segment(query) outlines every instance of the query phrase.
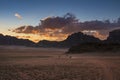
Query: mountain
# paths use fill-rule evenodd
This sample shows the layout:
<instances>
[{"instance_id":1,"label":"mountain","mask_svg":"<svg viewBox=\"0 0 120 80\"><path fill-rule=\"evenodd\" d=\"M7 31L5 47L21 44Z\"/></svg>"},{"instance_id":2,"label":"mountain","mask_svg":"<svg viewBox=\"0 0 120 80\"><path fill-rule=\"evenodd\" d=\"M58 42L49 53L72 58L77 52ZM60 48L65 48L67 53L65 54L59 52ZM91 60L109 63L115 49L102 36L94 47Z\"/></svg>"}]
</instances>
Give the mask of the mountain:
<instances>
[{"instance_id":1,"label":"mountain","mask_svg":"<svg viewBox=\"0 0 120 80\"><path fill-rule=\"evenodd\" d=\"M110 32L109 33L109 37L108 37L106 41L105 39L105 42L110 43L119 43L120 45L120 29L116 29L118 30L114 30Z\"/></svg>"},{"instance_id":2,"label":"mountain","mask_svg":"<svg viewBox=\"0 0 120 80\"><path fill-rule=\"evenodd\" d=\"M104 41L100 41L99 39L89 35L84 34L80 32L74 33L68 36L67 39L66 39L62 41L50 41L44 40L40 41L37 43L35 43L27 39L19 39L15 37L9 36L5 36L1 34L0 35L0 45L15 45L26 46L30 46L37 47L35 46L40 47L56 47L65 48L69 48L73 46L78 46L82 44L85 44L87 47L87 43L89 47L92 42L92 46L94 44L98 45L95 43L99 43L98 46L101 42L103 44L101 45L108 44L117 44L119 43L120 45L120 29L116 29L118 30L114 30L109 33L109 37L105 40Z\"/></svg>"},{"instance_id":3,"label":"mountain","mask_svg":"<svg viewBox=\"0 0 120 80\"><path fill-rule=\"evenodd\" d=\"M92 52L120 52L120 29L116 29L118 30L114 30L110 32L109 31L109 35L107 39L98 43L83 43L78 45L72 46L70 49L69 47L68 53L77 53Z\"/></svg>"},{"instance_id":4,"label":"mountain","mask_svg":"<svg viewBox=\"0 0 120 80\"><path fill-rule=\"evenodd\" d=\"M0 45L13 45L26 46L35 46L35 43L27 39L19 39L15 37L10 36L6 35L8 36L5 36L1 34L0 35Z\"/></svg>"},{"instance_id":5,"label":"mountain","mask_svg":"<svg viewBox=\"0 0 120 80\"><path fill-rule=\"evenodd\" d=\"M100 40L99 39L89 35L84 34L80 32L72 34L69 36L68 37L68 38L62 42L64 43L68 46L72 46L84 43L93 43L100 42Z\"/></svg>"},{"instance_id":6,"label":"mountain","mask_svg":"<svg viewBox=\"0 0 120 80\"><path fill-rule=\"evenodd\" d=\"M56 41L49 41L45 40L38 42L38 45L44 47L69 47L83 43L93 43L100 42L100 40L99 39L89 35L84 34L80 32L72 34L69 36L68 37L68 38L63 41L58 42Z\"/></svg>"},{"instance_id":7,"label":"mountain","mask_svg":"<svg viewBox=\"0 0 120 80\"><path fill-rule=\"evenodd\" d=\"M40 41L36 44L40 47L60 47L60 43L62 42L53 41L44 40Z\"/></svg>"},{"instance_id":8,"label":"mountain","mask_svg":"<svg viewBox=\"0 0 120 80\"><path fill-rule=\"evenodd\" d=\"M72 46L71 49L70 47L67 53L84 53L97 52L95 53L100 52L101 52L101 54L105 52L112 52L117 53L115 52L120 52L120 44L112 43L83 43L85 44L80 44L76 46Z\"/></svg>"}]
</instances>

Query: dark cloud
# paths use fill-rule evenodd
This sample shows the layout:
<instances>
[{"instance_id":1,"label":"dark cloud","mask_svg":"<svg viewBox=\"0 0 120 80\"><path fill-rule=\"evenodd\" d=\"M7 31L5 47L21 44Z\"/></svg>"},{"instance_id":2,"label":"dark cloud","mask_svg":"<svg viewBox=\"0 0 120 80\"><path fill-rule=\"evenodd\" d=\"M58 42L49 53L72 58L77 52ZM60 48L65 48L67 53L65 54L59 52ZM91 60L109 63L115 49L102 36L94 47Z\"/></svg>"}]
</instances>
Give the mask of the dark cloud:
<instances>
[{"instance_id":1,"label":"dark cloud","mask_svg":"<svg viewBox=\"0 0 120 80\"><path fill-rule=\"evenodd\" d=\"M119 28L120 28L120 19L117 20L117 22L112 22L112 24L109 20L101 21L96 20L92 21L88 21L82 22L78 21L78 19L76 19L76 17L72 14L68 13L63 16L61 17L58 16L48 17L44 19L40 20L41 21L38 26L25 26L19 27L12 31L18 33L23 33L28 34L26 33L32 34L36 34L43 35L48 34L45 36L50 35L48 36L53 37L58 36L58 38L61 34L63 35L67 35L71 34L75 32L83 31L83 33L85 29L86 30L91 31L86 34L90 34L90 32L95 31L97 31L91 34L95 35L98 36L98 35L102 37L108 35L108 32L114 29Z\"/></svg>"},{"instance_id":2,"label":"dark cloud","mask_svg":"<svg viewBox=\"0 0 120 80\"><path fill-rule=\"evenodd\" d=\"M56 28L61 28L68 24L66 19L65 19L61 17L50 17L44 20L41 20L41 26L45 28L55 29Z\"/></svg>"},{"instance_id":3,"label":"dark cloud","mask_svg":"<svg viewBox=\"0 0 120 80\"><path fill-rule=\"evenodd\" d=\"M59 29L64 28L64 27L74 23L77 22L78 22L78 21L73 14L68 13L62 17L56 16L58 17L49 17L42 20L41 21L40 27L41 25L43 28L56 29L56 28Z\"/></svg>"},{"instance_id":4,"label":"dark cloud","mask_svg":"<svg viewBox=\"0 0 120 80\"><path fill-rule=\"evenodd\" d=\"M22 26L20 27L19 27L13 30L13 32L20 33L25 33L25 34L29 33L32 34L30 33L34 34L39 33L39 28L38 27L28 26Z\"/></svg>"},{"instance_id":5,"label":"dark cloud","mask_svg":"<svg viewBox=\"0 0 120 80\"><path fill-rule=\"evenodd\" d=\"M87 21L79 24L81 28L81 29L85 30L89 29L87 30L105 30L110 29L116 27L118 27L117 24L113 23L108 22L110 23L108 23L104 21L100 21L96 20L94 21Z\"/></svg>"}]
</instances>

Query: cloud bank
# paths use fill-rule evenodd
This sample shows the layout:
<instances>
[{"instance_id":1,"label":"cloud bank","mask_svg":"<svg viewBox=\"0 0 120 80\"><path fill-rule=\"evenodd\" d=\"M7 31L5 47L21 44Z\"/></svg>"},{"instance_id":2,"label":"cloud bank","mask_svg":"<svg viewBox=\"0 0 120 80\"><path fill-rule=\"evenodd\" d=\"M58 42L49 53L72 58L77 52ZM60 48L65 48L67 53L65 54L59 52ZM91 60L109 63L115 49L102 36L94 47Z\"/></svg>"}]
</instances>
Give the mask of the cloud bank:
<instances>
[{"instance_id":1,"label":"cloud bank","mask_svg":"<svg viewBox=\"0 0 120 80\"><path fill-rule=\"evenodd\" d=\"M80 31L86 34L91 35L92 35L101 39L102 39L106 38L109 32L110 31L117 28L120 28L120 19L119 19L115 22L110 22L109 20L101 21L96 20L92 21L89 21L81 22L75 17L76 16L70 13L68 13L63 16L62 17L58 16L47 17L47 18L40 20L40 22L38 26L22 26L17 28L13 30L13 32L18 33L33 34L37 34L41 36L46 36L50 38L51 40L51 38L55 38L55 40L60 40L64 39L69 35L75 32L80 32Z\"/></svg>"}]
</instances>

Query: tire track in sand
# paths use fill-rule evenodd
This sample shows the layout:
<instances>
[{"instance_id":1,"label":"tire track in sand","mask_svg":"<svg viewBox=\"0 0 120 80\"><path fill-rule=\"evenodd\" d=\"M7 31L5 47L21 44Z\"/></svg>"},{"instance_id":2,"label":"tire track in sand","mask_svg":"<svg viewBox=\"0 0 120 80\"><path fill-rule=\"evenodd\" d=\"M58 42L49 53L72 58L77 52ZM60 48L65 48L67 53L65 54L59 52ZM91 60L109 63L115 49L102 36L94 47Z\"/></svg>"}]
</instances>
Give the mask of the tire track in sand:
<instances>
[{"instance_id":1,"label":"tire track in sand","mask_svg":"<svg viewBox=\"0 0 120 80\"><path fill-rule=\"evenodd\" d=\"M112 71L110 69L110 63L106 61L97 59L98 58L92 58L94 59L90 58L92 59L88 58L90 59L85 59L86 62L91 63L98 66L102 68L104 72L105 80L114 80L113 77Z\"/></svg>"}]
</instances>

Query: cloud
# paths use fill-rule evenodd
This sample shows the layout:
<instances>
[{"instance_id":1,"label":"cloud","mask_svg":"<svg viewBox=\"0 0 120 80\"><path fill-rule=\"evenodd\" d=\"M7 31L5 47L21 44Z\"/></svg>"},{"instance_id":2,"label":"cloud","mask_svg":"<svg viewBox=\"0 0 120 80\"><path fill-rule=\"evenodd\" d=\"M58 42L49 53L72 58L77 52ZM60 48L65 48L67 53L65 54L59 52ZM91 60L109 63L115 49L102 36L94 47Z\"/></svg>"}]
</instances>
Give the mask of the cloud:
<instances>
[{"instance_id":1,"label":"cloud","mask_svg":"<svg viewBox=\"0 0 120 80\"><path fill-rule=\"evenodd\" d=\"M103 30L102 31L96 30L83 30L82 32L85 34L92 35L103 40L107 38L109 33L109 31Z\"/></svg>"},{"instance_id":2,"label":"cloud","mask_svg":"<svg viewBox=\"0 0 120 80\"><path fill-rule=\"evenodd\" d=\"M19 19L22 19L22 17L19 13L16 13L13 15Z\"/></svg>"},{"instance_id":3,"label":"cloud","mask_svg":"<svg viewBox=\"0 0 120 80\"><path fill-rule=\"evenodd\" d=\"M94 35L96 37L103 39L103 38L105 39L108 35L109 31L114 30L112 29L120 28L120 22L118 23L119 22L114 22L112 23L108 20L104 21L100 21L96 20L92 21L88 21L82 22L78 21L78 19L76 19L75 15L71 14L72 13L68 13L63 16L62 17L58 16L54 16L45 18L40 20L40 22L38 26L22 26L17 28L12 31L18 33L33 34L37 34L43 37L43 36L50 37L50 39L54 39L56 40L61 39L61 41L64 37L64 39L69 35L75 32L80 32L80 31L86 34L90 35Z\"/></svg>"},{"instance_id":4,"label":"cloud","mask_svg":"<svg viewBox=\"0 0 120 80\"><path fill-rule=\"evenodd\" d=\"M33 31L33 35L35 30L36 31L41 34L42 33L46 32L47 33L56 33L54 34L63 33L68 34L72 31L74 30L75 31L78 26L78 24L77 26L78 21L73 14L68 13L62 17L56 16L49 17L39 20L42 22L38 23L41 25L35 26L23 26L19 27L14 30L13 31L13 32L20 33L32 33L32 29Z\"/></svg>"},{"instance_id":5,"label":"cloud","mask_svg":"<svg viewBox=\"0 0 120 80\"><path fill-rule=\"evenodd\" d=\"M55 29L59 29L64 28L64 27L69 25L70 24L75 23L73 22L77 22L77 20L73 14L68 13L62 17L57 16L49 17L46 18L41 20L41 25L39 26L42 26L44 28Z\"/></svg>"},{"instance_id":6,"label":"cloud","mask_svg":"<svg viewBox=\"0 0 120 80\"><path fill-rule=\"evenodd\" d=\"M30 33L35 34L39 33L39 29L36 27L34 27L29 25L27 26L22 26L17 28L11 31L18 33L32 34Z\"/></svg>"}]
</instances>

